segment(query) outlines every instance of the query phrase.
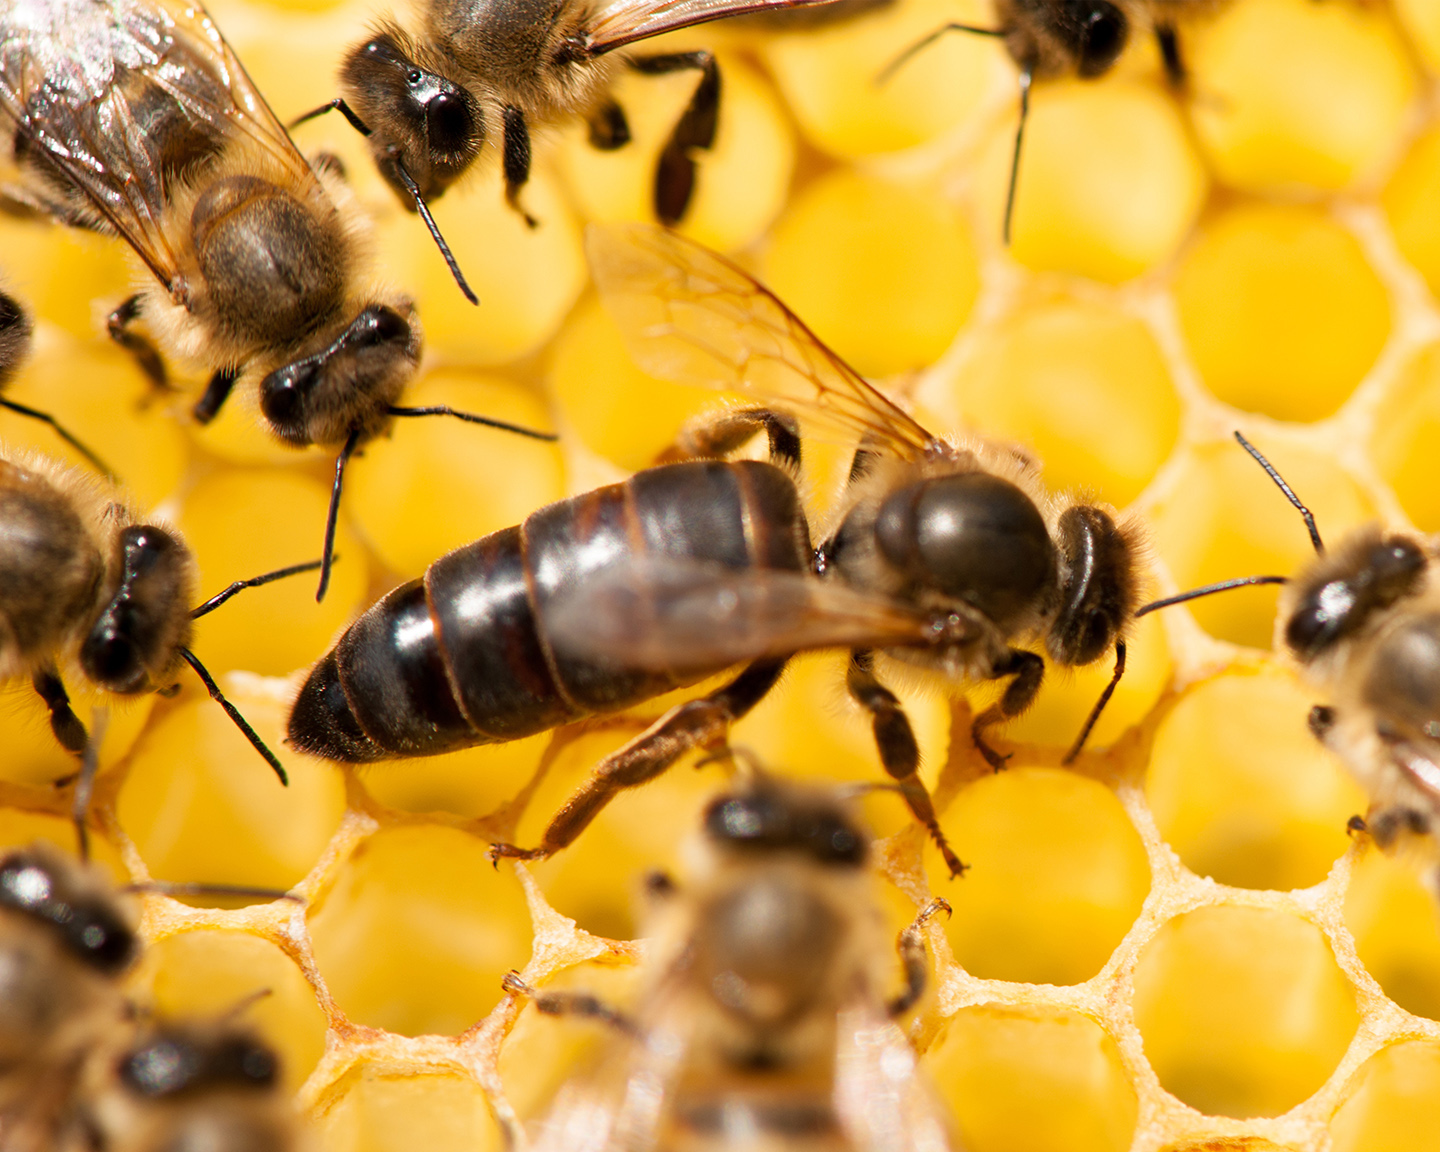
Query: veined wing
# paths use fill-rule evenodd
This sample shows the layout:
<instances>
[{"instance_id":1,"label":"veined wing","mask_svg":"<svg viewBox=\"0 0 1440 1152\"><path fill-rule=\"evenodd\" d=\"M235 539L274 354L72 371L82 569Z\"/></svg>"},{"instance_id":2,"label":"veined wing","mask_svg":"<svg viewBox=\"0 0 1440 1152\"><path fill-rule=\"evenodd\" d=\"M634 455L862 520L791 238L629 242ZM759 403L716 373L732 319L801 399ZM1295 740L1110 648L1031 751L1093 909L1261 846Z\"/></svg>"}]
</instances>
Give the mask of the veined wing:
<instances>
[{"instance_id":1,"label":"veined wing","mask_svg":"<svg viewBox=\"0 0 1440 1152\"><path fill-rule=\"evenodd\" d=\"M919 1067L915 1052L898 1026L873 1005L855 1003L842 1010L839 1020L835 1094L836 1109L848 1137L855 1147L870 1152L961 1152L945 1110Z\"/></svg>"},{"instance_id":2,"label":"veined wing","mask_svg":"<svg viewBox=\"0 0 1440 1152\"><path fill-rule=\"evenodd\" d=\"M677 234L645 224L591 225L586 234L587 249L595 280L637 363L652 375L692 385L747 392L768 403L817 418L866 443L910 460L942 450L944 444L869 384L814 335L778 298L730 261Z\"/></svg>"},{"instance_id":3,"label":"veined wing","mask_svg":"<svg viewBox=\"0 0 1440 1152\"><path fill-rule=\"evenodd\" d=\"M834 0L616 0L599 10L588 30L588 46L596 55L654 36L722 18L802 7L817 7Z\"/></svg>"},{"instance_id":4,"label":"veined wing","mask_svg":"<svg viewBox=\"0 0 1440 1152\"><path fill-rule=\"evenodd\" d=\"M236 137L256 143L293 181L319 189L313 174L202 7L173 0L11 0L0 6L0 121L13 129L24 153L87 198L98 216L129 242L164 285L171 286L178 269L178 239L169 229L186 225L166 219L171 182L193 158L218 151Z\"/></svg>"}]
</instances>

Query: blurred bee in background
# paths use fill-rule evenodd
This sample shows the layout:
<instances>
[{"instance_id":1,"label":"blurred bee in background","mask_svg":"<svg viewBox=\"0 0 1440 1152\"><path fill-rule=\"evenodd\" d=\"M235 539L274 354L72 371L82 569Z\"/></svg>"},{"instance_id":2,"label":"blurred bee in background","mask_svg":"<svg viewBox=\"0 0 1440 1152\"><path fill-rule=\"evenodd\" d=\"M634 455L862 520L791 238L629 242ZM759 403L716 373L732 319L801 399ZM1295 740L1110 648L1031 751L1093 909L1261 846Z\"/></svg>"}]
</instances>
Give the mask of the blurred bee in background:
<instances>
[{"instance_id":1,"label":"blurred bee in background","mask_svg":"<svg viewBox=\"0 0 1440 1152\"><path fill-rule=\"evenodd\" d=\"M1435 540L1369 526L1352 531L1335 549L1326 551L1311 513L1266 458L1237 431L1236 440L1255 458L1303 517L1317 557L1295 576L1249 576L1199 588L1146 605L1141 614L1248 584L1283 584L1275 639L1297 663L1305 680L1323 694L1327 702L1311 708L1308 724L1315 737L1339 757L1372 799L1365 825L1379 846L1391 850L1409 836L1431 837L1431 855L1440 851L1433 842L1440 832L1440 590L1433 571ZM1439 865L1426 878L1440 898Z\"/></svg>"},{"instance_id":2,"label":"blurred bee in background","mask_svg":"<svg viewBox=\"0 0 1440 1152\"><path fill-rule=\"evenodd\" d=\"M81 471L66 469L37 456L8 457L0 453L0 536L7 544L0 552L0 681L27 675L50 712L51 728L63 748L80 755L87 748L87 731L72 709L59 668L73 665L97 688L120 695L175 691L174 677L183 661L194 669L210 693L284 782L287 776L278 760L222 692L190 648L191 621L217 608L238 591L319 567L315 561L238 582L192 611L196 576L194 556L173 531L145 522L114 492Z\"/></svg>"},{"instance_id":3,"label":"blurred bee in background","mask_svg":"<svg viewBox=\"0 0 1440 1152\"><path fill-rule=\"evenodd\" d=\"M410 299L378 286L362 241L362 220L343 182L325 165L312 168L297 150L202 7L176 0L123 0L111 5L79 0L9 0L0 9L0 126L9 136L18 179L0 189L9 208L126 239L155 281L119 306L110 318L110 332L123 346L143 350L148 342L131 326L142 317L167 355L211 369L209 384L193 411L201 424L212 420L242 377L257 381L261 412L274 435L296 447L314 444L339 449L317 598L325 593L345 462L359 446L388 430L395 416L446 414L542 438L548 435L445 409L405 409L395 405L418 363L422 337ZM139 361L153 373L163 369L152 347Z\"/></svg>"},{"instance_id":4,"label":"blurred bee in background","mask_svg":"<svg viewBox=\"0 0 1440 1152\"><path fill-rule=\"evenodd\" d=\"M593 1074L567 1083L533 1138L537 1152L593 1152L730 1148L886 1152L938 1152L955 1147L947 1120L916 1066L915 1054L894 1020L917 1004L927 979L923 924L948 904L936 899L898 937L905 988L887 1001L881 917L869 868L870 838L837 791L810 789L762 776L711 801L688 856L691 872L682 886L658 876L649 884L653 903L643 991L634 1016L610 1007L585 994L537 991L512 972L503 985L510 994L531 997L540 1013L594 1016L618 1034Z\"/></svg>"},{"instance_id":5,"label":"blurred bee in background","mask_svg":"<svg viewBox=\"0 0 1440 1152\"><path fill-rule=\"evenodd\" d=\"M731 16L823 4L829 0L614 0L599 7L575 0L539 4L531 0L425 0L418 33L412 35L388 19L345 57L340 74L341 96L294 123L337 108L368 141L380 172L406 204L424 213L426 202L437 198L477 160L487 140L499 142L508 203L535 225L518 200L531 168L531 133L536 127L578 114L587 120L591 145L613 151L631 140L627 117L607 90L618 65L652 76L694 69L700 81L661 152L652 189L656 218L670 226L682 220L692 198L696 173L694 151L710 149L717 133L722 77L709 51L636 55L621 50L664 33Z\"/></svg>"}]
</instances>

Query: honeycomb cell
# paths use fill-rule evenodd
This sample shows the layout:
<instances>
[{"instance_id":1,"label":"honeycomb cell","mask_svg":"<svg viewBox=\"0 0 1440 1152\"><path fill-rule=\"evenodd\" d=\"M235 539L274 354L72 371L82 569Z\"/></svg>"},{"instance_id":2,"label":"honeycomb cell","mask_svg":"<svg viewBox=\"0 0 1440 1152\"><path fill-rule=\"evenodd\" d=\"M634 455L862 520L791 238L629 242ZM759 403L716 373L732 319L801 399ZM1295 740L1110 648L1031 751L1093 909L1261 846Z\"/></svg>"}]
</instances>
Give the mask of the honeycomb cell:
<instances>
[{"instance_id":1,"label":"honeycomb cell","mask_svg":"<svg viewBox=\"0 0 1440 1152\"><path fill-rule=\"evenodd\" d=\"M0 688L0 745L6 752L0 759L0 781L44 788L75 773L79 761L59 744L51 728L49 711L27 678L9 682ZM157 697L153 694L126 698L98 691L75 669L63 677L74 713L91 730L96 709L106 712L106 726L100 747L99 768L104 773L124 759L145 727Z\"/></svg>"},{"instance_id":2,"label":"honeycomb cell","mask_svg":"<svg viewBox=\"0 0 1440 1152\"><path fill-rule=\"evenodd\" d=\"M955 851L970 867L962 881L944 884L945 871L933 846L926 848L926 869L955 910L944 927L957 962L974 977L1035 983L1072 984L1089 979L1100 970L1139 913L1150 886L1150 871L1143 844L1115 795L1101 784L1064 770L1021 766L980 778L963 790L940 821Z\"/></svg>"},{"instance_id":3,"label":"honeycomb cell","mask_svg":"<svg viewBox=\"0 0 1440 1152\"><path fill-rule=\"evenodd\" d=\"M906 186L846 170L838 170L813 183L795 198L773 231L763 270L766 283L822 339L863 374L883 376L924 367L939 357L968 318L979 290L978 259L970 235L954 210L943 198L917 185Z\"/></svg>"},{"instance_id":4,"label":"honeycomb cell","mask_svg":"<svg viewBox=\"0 0 1440 1152\"><path fill-rule=\"evenodd\" d=\"M1012 219L1010 255L1033 270L1067 272L1114 284L1147 272L1169 259L1192 228L1209 183L1175 104L1150 84L1117 79L1103 84L1079 80L1048 82L1036 89L1025 131ZM1011 116L991 134L980 161L976 200L981 219L999 242L1011 176L1017 119Z\"/></svg>"},{"instance_id":5,"label":"honeycomb cell","mask_svg":"<svg viewBox=\"0 0 1440 1152\"><path fill-rule=\"evenodd\" d=\"M783 208L795 162L795 138L776 95L767 80L742 59L721 51L717 55L722 77L722 98L714 147L692 153L698 168L691 202L681 222L681 230L714 249L729 251L752 244ZM577 121L568 126L556 156L568 189L585 217L598 220L654 220L653 191L658 157L693 94L700 75L692 70L662 76L645 76L628 71L618 74L612 90L629 121L633 140L621 149L605 152L590 146L586 127ZM707 40L707 30L689 30L674 42L675 50L694 50Z\"/></svg>"},{"instance_id":6,"label":"honeycomb cell","mask_svg":"<svg viewBox=\"0 0 1440 1152\"><path fill-rule=\"evenodd\" d=\"M1347 847L1346 820L1367 807L1365 794L1310 734L1305 722L1314 697L1286 671L1268 664L1256 672L1233 670L1189 690L1162 722L1155 735L1146 781L1146 796L1160 832L1191 870L1224 884L1263 889L1292 889L1320 883Z\"/></svg>"},{"instance_id":7,"label":"honeycomb cell","mask_svg":"<svg viewBox=\"0 0 1440 1152\"><path fill-rule=\"evenodd\" d=\"M1158 344L1145 322L1110 305L1078 300L1062 300L1017 311L998 326L979 333L974 356L955 375L948 388L967 423L990 436L1019 442L1041 459L1045 484L1055 491L1078 490L1123 508L1138 496L1173 449L1179 433L1181 406Z\"/></svg>"},{"instance_id":8,"label":"honeycomb cell","mask_svg":"<svg viewBox=\"0 0 1440 1152\"><path fill-rule=\"evenodd\" d=\"M331 765L296 754L283 745L285 685L233 674L219 679L227 696L281 760L290 776L289 788L282 787L271 770L217 704L204 697L185 700L148 728L136 747L117 804L118 818L154 877L169 880L255 885L286 890L300 881L316 863L345 811L343 783Z\"/></svg>"},{"instance_id":9,"label":"honeycomb cell","mask_svg":"<svg viewBox=\"0 0 1440 1152\"><path fill-rule=\"evenodd\" d=\"M372 444L348 468L346 484L349 514L385 564L404 578L420 576L431 562L453 549L518 522L535 509L565 494L561 450L556 444L440 416L400 420L392 438ZM549 415L538 394L511 381L457 369L440 369L406 392L402 403L415 407L442 405L540 431L551 431Z\"/></svg>"},{"instance_id":10,"label":"honeycomb cell","mask_svg":"<svg viewBox=\"0 0 1440 1152\"><path fill-rule=\"evenodd\" d=\"M310 931L317 964L338 1004L354 1022L409 1035L459 1033L479 1020L500 1000L503 973L523 966L530 954L531 925L523 893L511 869L491 867L483 841L449 828L416 826L382 830L363 842L341 871L334 887L310 917Z\"/></svg>"},{"instance_id":11,"label":"honeycomb cell","mask_svg":"<svg viewBox=\"0 0 1440 1152\"><path fill-rule=\"evenodd\" d=\"M1191 448L1166 494L1150 510L1154 544L1180 590L1250 574L1292 575L1314 555L1302 518L1257 465L1234 441L1220 441ZM1337 542L1351 528L1372 518L1375 512L1363 493L1332 459L1310 449L1260 436L1258 445L1315 516L1323 538ZM1211 636L1259 648L1269 647L1274 632L1277 592L1258 586L1214 595L1169 612L1189 610Z\"/></svg>"},{"instance_id":12,"label":"honeycomb cell","mask_svg":"<svg viewBox=\"0 0 1440 1152\"><path fill-rule=\"evenodd\" d=\"M445 812L470 818L488 815L519 793L535 772L550 737L548 733L525 739L481 746L447 754L383 763L366 770L362 778L366 792L383 805L406 812Z\"/></svg>"},{"instance_id":13,"label":"honeycomb cell","mask_svg":"<svg viewBox=\"0 0 1440 1152\"><path fill-rule=\"evenodd\" d=\"M1090 1018L1072 1013L1047 1014L998 1006L963 1009L948 1021L920 1063L953 1111L969 1152L1122 1152L1131 1146L1137 1115L1137 1101L1113 1039Z\"/></svg>"},{"instance_id":14,"label":"honeycomb cell","mask_svg":"<svg viewBox=\"0 0 1440 1152\"><path fill-rule=\"evenodd\" d=\"M431 1074L389 1075L368 1064L352 1078L345 1095L326 1112L321 1123L322 1145L329 1152L404 1152L421 1147L430 1152L497 1152L505 1146L480 1087L474 1081L456 1076Z\"/></svg>"},{"instance_id":15,"label":"honeycomb cell","mask_svg":"<svg viewBox=\"0 0 1440 1152\"><path fill-rule=\"evenodd\" d=\"M1368 851L1355 862L1345 895L1344 914L1360 959L1390 999L1411 1013L1440 1021L1440 925L1437 920L1433 896L1426 890L1409 861L1393 858L1376 851Z\"/></svg>"},{"instance_id":16,"label":"honeycomb cell","mask_svg":"<svg viewBox=\"0 0 1440 1152\"><path fill-rule=\"evenodd\" d=\"M1440 1147L1440 1130L1435 1123L1435 1101L1440 1089L1440 1042L1418 1039L1394 1044L1382 1049L1360 1067L1348 1097L1331 1120L1330 1134L1335 1152L1433 1152Z\"/></svg>"},{"instance_id":17,"label":"honeycomb cell","mask_svg":"<svg viewBox=\"0 0 1440 1152\"><path fill-rule=\"evenodd\" d=\"M1317 6L1301 0L1249 0L1226 6L1212 21L1200 23L1185 45L1192 73L1190 111L1198 140L1218 178L1236 189L1267 193L1305 188L1333 192L1371 173L1397 143L1416 84L1404 46L1383 11L1350 2Z\"/></svg>"},{"instance_id":18,"label":"honeycomb cell","mask_svg":"<svg viewBox=\"0 0 1440 1152\"><path fill-rule=\"evenodd\" d=\"M909 148L961 127L977 113L996 76L1005 74L1009 59L991 38L951 33L925 48L881 81L882 73L920 40L950 21L983 25L991 18L988 9L976 0L911 0L820 28L806 27L767 38L760 49L804 135L818 148L844 160Z\"/></svg>"},{"instance_id":19,"label":"honeycomb cell","mask_svg":"<svg viewBox=\"0 0 1440 1152\"><path fill-rule=\"evenodd\" d=\"M1421 529L1430 533L1440 528L1440 470L1435 461L1434 445L1440 436L1440 344L1428 345L1411 359L1377 411L1369 455L1400 502L1407 516Z\"/></svg>"},{"instance_id":20,"label":"honeycomb cell","mask_svg":"<svg viewBox=\"0 0 1440 1152\"><path fill-rule=\"evenodd\" d=\"M200 596L219 594L229 583L320 558L330 493L320 481L292 470L217 471L198 482L186 496L178 521L199 566ZM212 670L241 669L269 675L284 675L313 662L327 650L339 630L361 604L369 583L366 552L348 523L347 500L342 506L334 550L338 556L325 602L315 604L317 577L313 571L245 590L196 623L194 649Z\"/></svg>"},{"instance_id":21,"label":"honeycomb cell","mask_svg":"<svg viewBox=\"0 0 1440 1152\"><path fill-rule=\"evenodd\" d=\"M1305 920L1271 909L1230 905L1203 908L1167 922L1141 956L1134 972L1134 1013L1148 1060L1165 1089L1202 1112L1242 1118L1280 1115L1316 1091L1337 1065L1359 1023L1354 996L1321 932Z\"/></svg>"},{"instance_id":22,"label":"honeycomb cell","mask_svg":"<svg viewBox=\"0 0 1440 1152\"><path fill-rule=\"evenodd\" d=\"M289 1091L297 1091L324 1052L326 1021L302 972L273 943L238 931L200 930L170 936L150 944L129 981L132 995L139 993L149 1008L163 1018L197 1017L213 1019L226 1016L244 1004L238 1023L256 1029L280 1054L283 1081Z\"/></svg>"},{"instance_id":23,"label":"honeycomb cell","mask_svg":"<svg viewBox=\"0 0 1440 1152\"><path fill-rule=\"evenodd\" d=\"M1204 383L1217 398L1236 407L1284 420L1307 422L1329 417L1341 406L1373 364L1390 331L1391 315L1387 294L1356 239L1320 209L1306 206L1250 203L1231 208L1210 220L1181 263L1173 286L1182 331Z\"/></svg>"},{"instance_id":24,"label":"honeycomb cell","mask_svg":"<svg viewBox=\"0 0 1440 1152\"><path fill-rule=\"evenodd\" d=\"M135 289L136 272L128 246L114 239L80 230L8 216L0 217L0 250L5 254L0 269L0 287L13 294L29 313L61 327L74 337L95 338L103 331L102 319Z\"/></svg>"},{"instance_id":25,"label":"honeycomb cell","mask_svg":"<svg viewBox=\"0 0 1440 1152\"><path fill-rule=\"evenodd\" d=\"M77 836L74 824L70 819L10 808L0 809L0 851L6 852L39 841L44 841L72 854L78 852ZM117 850L106 840L92 831L90 838L91 861L96 864L117 884L127 882L128 874Z\"/></svg>"},{"instance_id":26,"label":"honeycomb cell","mask_svg":"<svg viewBox=\"0 0 1440 1152\"><path fill-rule=\"evenodd\" d=\"M5 391L5 398L48 413L101 458L113 472L125 498L134 501L141 516L175 494L189 465L189 447L184 432L167 410L168 398L153 389L126 353L98 342L78 342L50 329L39 330L32 355ZM95 468L45 424L9 411L0 411L0 437L7 452L29 450L92 474Z\"/></svg>"}]
</instances>

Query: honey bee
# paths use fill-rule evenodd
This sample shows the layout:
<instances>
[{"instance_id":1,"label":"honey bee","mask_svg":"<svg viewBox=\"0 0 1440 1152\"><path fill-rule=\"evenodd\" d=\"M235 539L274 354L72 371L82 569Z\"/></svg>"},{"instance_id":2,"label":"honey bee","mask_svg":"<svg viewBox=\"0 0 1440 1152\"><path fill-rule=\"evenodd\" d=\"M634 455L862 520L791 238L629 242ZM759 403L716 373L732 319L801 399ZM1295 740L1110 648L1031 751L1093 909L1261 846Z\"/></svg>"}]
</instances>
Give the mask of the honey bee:
<instances>
[{"instance_id":1,"label":"honey bee","mask_svg":"<svg viewBox=\"0 0 1440 1152\"><path fill-rule=\"evenodd\" d=\"M548 439L554 437L446 409L405 409L395 404L419 362L422 335L411 300L378 284L362 233L362 218L343 182L329 166L307 164L205 11L192 0L120 0L112 5L76 0L9 0L0 7L0 127L8 136L18 178L0 190L10 207L125 239L154 278L110 317L110 333L126 348L146 346L133 324L142 317L167 355L211 370L208 386L193 410L198 422L211 421L242 377L258 385L260 410L273 434L289 445L339 449L318 597L326 590L344 464L359 446L388 430L395 416L447 414ZM154 350L141 364L160 371Z\"/></svg>"},{"instance_id":2,"label":"honey bee","mask_svg":"<svg viewBox=\"0 0 1440 1152\"><path fill-rule=\"evenodd\" d=\"M87 747L87 731L73 710L59 668L72 665L95 687L121 696L172 690L180 664L187 664L284 783L287 777L279 761L221 691L189 646L192 620L212 611L242 589L317 568L315 561L238 582L192 611L196 576L194 556L173 530L145 522L117 494L90 475L62 468L38 456L0 456L0 563L0 681L27 675L49 710L52 730L62 746L79 756Z\"/></svg>"},{"instance_id":3,"label":"honey bee","mask_svg":"<svg viewBox=\"0 0 1440 1152\"><path fill-rule=\"evenodd\" d=\"M1335 549L1326 550L1312 514L1264 456L1237 431L1236 439L1259 463L1303 517L1317 557L1293 577L1269 575L1247 577L1198 588L1144 606L1140 614L1250 584L1283 584L1276 627L1276 646L1290 655L1306 681L1327 699L1312 709L1307 720L1311 733L1344 763L1372 799L1365 825L1381 848L1391 849L1408 835L1436 837L1440 832L1440 588L1431 565L1437 558L1435 539L1368 526L1353 530ZM1428 879L1440 896L1439 867Z\"/></svg>"},{"instance_id":4,"label":"honey bee","mask_svg":"<svg viewBox=\"0 0 1440 1152\"><path fill-rule=\"evenodd\" d=\"M838 794L763 777L713 800L689 854L690 873L684 886L657 879L643 992L633 1016L586 995L537 991L512 972L503 983L508 993L530 997L542 1014L585 1014L611 1025L618 1037L592 1076L567 1084L534 1136L536 1152L590 1152L713 1149L937 1152L955 1147L948 1122L916 1065L915 1053L894 1021L916 1004L927 981L923 924L948 904L934 900L898 938L905 988L887 1001L881 917L868 867L870 837Z\"/></svg>"},{"instance_id":5,"label":"honey bee","mask_svg":"<svg viewBox=\"0 0 1440 1152\"><path fill-rule=\"evenodd\" d=\"M425 0L417 36L387 19L347 55L339 72L342 96L301 117L295 124L336 108L367 139L379 171L406 204L421 212L476 162L487 140L500 142L507 202L535 226L518 201L531 167L531 131L575 114L586 117L592 146L610 151L630 142L626 113L607 91L617 65L649 76L694 69L701 79L660 154L653 186L653 205L658 220L675 225L688 209L696 179L695 151L710 149L716 137L722 84L716 61L708 50L641 55L621 51L649 38L720 18L828 3L824 0L613 0L599 6L577 0L540 4L525 0Z\"/></svg>"}]
</instances>

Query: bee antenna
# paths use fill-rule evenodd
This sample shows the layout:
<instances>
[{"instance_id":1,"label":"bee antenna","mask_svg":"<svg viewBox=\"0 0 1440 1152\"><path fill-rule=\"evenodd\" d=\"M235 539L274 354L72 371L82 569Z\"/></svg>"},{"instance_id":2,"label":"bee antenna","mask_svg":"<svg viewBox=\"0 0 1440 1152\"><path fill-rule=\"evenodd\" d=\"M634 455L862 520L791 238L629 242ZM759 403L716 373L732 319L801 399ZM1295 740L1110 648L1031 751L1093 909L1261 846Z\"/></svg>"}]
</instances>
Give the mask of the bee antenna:
<instances>
[{"instance_id":1,"label":"bee antenna","mask_svg":"<svg viewBox=\"0 0 1440 1152\"><path fill-rule=\"evenodd\" d=\"M98 707L92 710L92 720L72 800L72 820L76 829L79 855L82 861L88 862L90 858L90 844L86 818L99 765L99 754L108 720L108 708Z\"/></svg>"},{"instance_id":2,"label":"bee antenna","mask_svg":"<svg viewBox=\"0 0 1440 1152\"><path fill-rule=\"evenodd\" d=\"M424 221L462 293L471 304L478 306L479 301L463 275L448 245L440 231L417 185L398 155L392 155L396 172L412 197L418 212Z\"/></svg>"},{"instance_id":3,"label":"bee antenna","mask_svg":"<svg viewBox=\"0 0 1440 1152\"><path fill-rule=\"evenodd\" d=\"M255 577L234 582L221 592L206 601L190 612L190 620L198 619L210 613L243 590L264 585L281 579L300 574L320 568L322 561L316 560L287 567ZM331 563L338 562L340 556L334 556Z\"/></svg>"},{"instance_id":4,"label":"bee antenna","mask_svg":"<svg viewBox=\"0 0 1440 1152\"><path fill-rule=\"evenodd\" d=\"M320 564L320 578L316 596L316 603L322 602L328 588L332 566L335 559L333 551L345 468L358 445L361 430L355 429L350 434L336 460L336 471L328 511Z\"/></svg>"},{"instance_id":5,"label":"bee antenna","mask_svg":"<svg viewBox=\"0 0 1440 1152\"><path fill-rule=\"evenodd\" d=\"M356 113L351 109L343 98L337 97L308 112L303 114L289 122L286 127L292 130L304 123L332 111L339 111L351 126L363 137L369 137L373 132Z\"/></svg>"},{"instance_id":6,"label":"bee antenna","mask_svg":"<svg viewBox=\"0 0 1440 1152\"><path fill-rule=\"evenodd\" d=\"M1324 547L1313 514L1299 499L1295 493L1265 456L1237 430L1233 435L1237 441L1261 466L1295 508L1300 512L1308 530L1313 547L1317 554L1324 554Z\"/></svg>"},{"instance_id":7,"label":"bee antenna","mask_svg":"<svg viewBox=\"0 0 1440 1152\"><path fill-rule=\"evenodd\" d=\"M212 698L220 705L246 738L272 768L283 786L288 786L288 776L280 762L235 706L226 698L213 678L195 654L183 645L178 651L180 655L196 673Z\"/></svg>"},{"instance_id":8,"label":"bee antenna","mask_svg":"<svg viewBox=\"0 0 1440 1152\"><path fill-rule=\"evenodd\" d=\"M1289 577L1274 575L1257 575L1228 580L1200 587L1146 604L1134 613L1137 619L1154 611L1236 588L1255 585L1272 585L1289 583Z\"/></svg>"},{"instance_id":9,"label":"bee antenna","mask_svg":"<svg viewBox=\"0 0 1440 1152\"><path fill-rule=\"evenodd\" d=\"M9 399L0 398L0 406L16 413L48 424L64 442L68 444L78 452L108 479L118 483L117 477L110 467L92 450L58 422L53 415L18 403Z\"/></svg>"},{"instance_id":10,"label":"bee antenna","mask_svg":"<svg viewBox=\"0 0 1440 1152\"><path fill-rule=\"evenodd\" d=\"M454 417L465 421L490 427L543 441L552 442L558 440L558 434L551 432L544 432L503 421L457 410L443 405L416 407L391 406L388 410L389 415L400 417L416 417L441 415Z\"/></svg>"},{"instance_id":11,"label":"bee antenna","mask_svg":"<svg viewBox=\"0 0 1440 1152\"><path fill-rule=\"evenodd\" d=\"M881 70L874 79L874 85L879 86L888 83L895 73L915 56L949 32L958 31L992 37L1002 37L1006 34L1000 29L987 28L961 23L952 22L943 25L908 47Z\"/></svg>"},{"instance_id":12,"label":"bee antenna","mask_svg":"<svg viewBox=\"0 0 1440 1152\"><path fill-rule=\"evenodd\" d=\"M1075 741L1062 760L1062 765L1068 766L1078 757L1100 716L1110 700L1122 677L1126 666L1127 647L1123 639L1115 642L1116 660L1112 676L1087 718Z\"/></svg>"},{"instance_id":13,"label":"bee antenna","mask_svg":"<svg viewBox=\"0 0 1440 1152\"><path fill-rule=\"evenodd\" d=\"M211 897L258 898L272 901L283 900L304 904L304 899L289 892L264 887L194 882L157 881L153 880L128 884L119 889L122 893L143 895L150 894L169 896L175 898L196 897Z\"/></svg>"},{"instance_id":14,"label":"bee antenna","mask_svg":"<svg viewBox=\"0 0 1440 1152\"><path fill-rule=\"evenodd\" d=\"M1004 245L1008 248L1011 240L1013 213L1018 184L1018 177L1022 147L1030 110L1030 99L1033 76L1032 69L1027 66L1021 70L1018 80L1020 91L1020 111L1015 140L1008 186L1002 233Z\"/></svg>"}]
</instances>

